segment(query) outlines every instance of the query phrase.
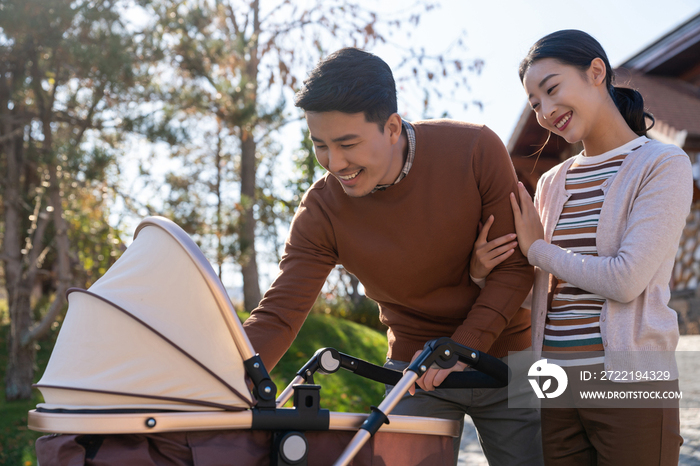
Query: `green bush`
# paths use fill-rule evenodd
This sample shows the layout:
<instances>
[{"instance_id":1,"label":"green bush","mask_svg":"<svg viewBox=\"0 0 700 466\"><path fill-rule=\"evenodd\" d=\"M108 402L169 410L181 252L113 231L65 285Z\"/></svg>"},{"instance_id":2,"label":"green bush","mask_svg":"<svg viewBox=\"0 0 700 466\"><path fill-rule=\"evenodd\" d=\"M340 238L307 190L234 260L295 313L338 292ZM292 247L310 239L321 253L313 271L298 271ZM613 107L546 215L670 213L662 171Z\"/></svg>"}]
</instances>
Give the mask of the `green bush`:
<instances>
[{"instance_id":1,"label":"green bush","mask_svg":"<svg viewBox=\"0 0 700 466\"><path fill-rule=\"evenodd\" d=\"M311 310L311 314L323 314L337 317L369 327L382 332L386 332L386 326L379 321L379 309L376 302L366 297L361 297L357 303L353 303L350 299L342 296L332 296L324 297L321 293Z\"/></svg>"}]
</instances>

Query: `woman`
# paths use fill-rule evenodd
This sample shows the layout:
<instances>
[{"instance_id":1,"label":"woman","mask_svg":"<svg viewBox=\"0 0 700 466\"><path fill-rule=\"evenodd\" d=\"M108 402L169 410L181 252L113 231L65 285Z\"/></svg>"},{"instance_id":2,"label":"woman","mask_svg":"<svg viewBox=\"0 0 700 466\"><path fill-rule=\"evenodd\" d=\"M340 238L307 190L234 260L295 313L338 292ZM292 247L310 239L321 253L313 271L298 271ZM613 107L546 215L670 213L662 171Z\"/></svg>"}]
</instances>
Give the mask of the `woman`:
<instances>
[{"instance_id":1,"label":"woman","mask_svg":"<svg viewBox=\"0 0 700 466\"><path fill-rule=\"evenodd\" d=\"M644 111L642 96L636 91L613 86L613 72L602 46L587 33L566 29L546 36L533 45L518 72L539 125L572 143L583 142L583 151L544 174L539 181L534 203L523 186L519 184L520 205L511 193L518 242L511 234L486 243L491 218L486 223L475 246L471 267L474 280L482 279L518 245L537 271L532 294L532 323L533 349L538 357L541 352L557 351L559 365L568 366L569 380L583 368L593 375L609 371L639 374L662 373L665 384L677 387L677 371L673 357L678 339L677 315L667 305L670 295L669 284L676 251L692 198L691 164L686 154L678 147L646 139L646 122L654 119ZM601 408L573 407L541 410L545 464L677 465L681 442L677 401L654 408L616 409L614 403ZM647 388L649 378L618 378L607 383L622 389Z\"/></svg>"}]
</instances>

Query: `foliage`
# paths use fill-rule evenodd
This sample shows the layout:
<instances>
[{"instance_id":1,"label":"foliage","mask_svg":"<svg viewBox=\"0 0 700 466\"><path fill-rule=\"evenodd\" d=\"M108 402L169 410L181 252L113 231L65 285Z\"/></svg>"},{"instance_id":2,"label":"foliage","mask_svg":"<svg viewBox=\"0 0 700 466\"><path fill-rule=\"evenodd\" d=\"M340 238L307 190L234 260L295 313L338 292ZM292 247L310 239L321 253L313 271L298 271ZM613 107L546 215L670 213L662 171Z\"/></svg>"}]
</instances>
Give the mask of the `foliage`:
<instances>
[{"instance_id":1,"label":"foliage","mask_svg":"<svg viewBox=\"0 0 700 466\"><path fill-rule=\"evenodd\" d=\"M214 258L219 270L219 278L222 279L223 265L231 250L235 250L236 221L238 214L234 185L237 181L231 145L231 136L220 126L214 131L207 131L201 144L194 146L173 146L172 153L180 159L176 168L167 172L165 180L169 188L164 207L164 215L173 220L190 234L209 257Z\"/></svg>"},{"instance_id":2,"label":"foliage","mask_svg":"<svg viewBox=\"0 0 700 466\"><path fill-rule=\"evenodd\" d=\"M293 170L292 176L288 179L287 187L291 193L291 204L294 210L299 204L304 194L325 171L318 162L315 156L313 143L310 138L310 134L309 130L306 126L302 131L301 145L292 154Z\"/></svg>"},{"instance_id":3,"label":"foliage","mask_svg":"<svg viewBox=\"0 0 700 466\"><path fill-rule=\"evenodd\" d=\"M281 247L281 237L303 192L319 174L308 139L303 142L295 177L285 185L278 158L283 146L279 138L280 128L301 116L287 105L306 72L325 54L348 44L368 49L390 44L401 59L396 74L401 93L424 93L423 115L430 116L432 99L448 97L452 89L466 84L467 75L480 71L480 60L467 60L462 36L443 54L431 56L422 49L404 48L400 34L413 30L434 5L425 0L389 13L378 12L379 5L347 0L250 0L1 0L0 5L0 199L0 257L8 296L11 325L10 352L6 390L9 397L28 397L34 364L33 342L47 331L65 307L64 291L71 286L90 286L121 252L123 229L111 211L115 197L133 207L135 195L119 187L127 133L138 132L160 145L149 146L154 154L164 147L178 164L167 173L165 197L145 201L148 213L165 213L185 227L222 271L226 263L235 262L243 275L245 309L256 307L260 299L256 247L262 238L276 256ZM357 279L340 270L326 288L338 294L329 308L348 315L356 314L342 309L346 298L355 310L365 308L359 322L371 315L372 304L362 297ZM37 292L55 297L46 313L39 315L34 308Z\"/></svg>"},{"instance_id":4,"label":"foliage","mask_svg":"<svg viewBox=\"0 0 700 466\"><path fill-rule=\"evenodd\" d=\"M0 325L4 325L8 323L9 321L9 313L8 304L6 299L0 299Z\"/></svg>"},{"instance_id":5,"label":"foliage","mask_svg":"<svg viewBox=\"0 0 700 466\"><path fill-rule=\"evenodd\" d=\"M278 252L280 232L285 230L303 188L294 182L284 190L280 189L279 171L275 162L280 150L277 133L284 124L299 119L298 113L288 111L287 103L299 88L303 77L319 59L334 49L349 45L372 49L375 45L390 43L402 28L409 31L418 25L423 14L433 9L434 5L422 0L409 7L384 14L365 3L342 0L295 2L288 0L251 1L227 0L158 0L142 3L151 21L149 40L164 58L157 67L160 78L154 83L152 95L159 97L162 118L157 122L152 121L145 132L155 139L174 144L169 151L181 161L166 177L169 194L163 212L195 234L207 253L219 266L229 259L238 264L243 276L245 308L251 311L260 301L256 245L261 237ZM431 99L445 97L467 81L467 73L479 71L482 62L465 60L463 40L460 36L445 53L431 56L422 49L405 48L399 41L394 47L401 58L396 81L407 93L417 89L425 95L423 114L429 115ZM306 171L298 181L304 186L309 186L314 170ZM307 156L299 162L311 167ZM193 167L195 159L201 166Z\"/></svg>"},{"instance_id":6,"label":"foliage","mask_svg":"<svg viewBox=\"0 0 700 466\"><path fill-rule=\"evenodd\" d=\"M63 309L67 287L89 285L114 261L120 241L120 231L108 224L110 194L108 179L113 174L121 140L120 117L113 111L128 100L130 88L142 83L143 76L137 63L138 47L132 31L127 30L121 21L119 8L114 2L79 0L5 0L0 5L0 156L3 179L1 192L3 209L0 226L3 236L2 258L11 318L10 349L5 393L11 398L29 398L34 364L34 341L46 333ZM53 303L40 321L36 323L31 294L38 284L45 295L55 291Z\"/></svg>"},{"instance_id":7,"label":"foliage","mask_svg":"<svg viewBox=\"0 0 700 466\"><path fill-rule=\"evenodd\" d=\"M103 188L90 191L84 191L72 199L70 194L68 198L70 208L65 210L65 216L69 231L69 237L77 262L73 272L75 285L87 289L106 272L109 267L114 263L125 249L123 240L125 233L120 226L112 226L105 220L110 211L107 207L110 190L104 185ZM72 204L71 200L78 201Z\"/></svg>"}]
</instances>

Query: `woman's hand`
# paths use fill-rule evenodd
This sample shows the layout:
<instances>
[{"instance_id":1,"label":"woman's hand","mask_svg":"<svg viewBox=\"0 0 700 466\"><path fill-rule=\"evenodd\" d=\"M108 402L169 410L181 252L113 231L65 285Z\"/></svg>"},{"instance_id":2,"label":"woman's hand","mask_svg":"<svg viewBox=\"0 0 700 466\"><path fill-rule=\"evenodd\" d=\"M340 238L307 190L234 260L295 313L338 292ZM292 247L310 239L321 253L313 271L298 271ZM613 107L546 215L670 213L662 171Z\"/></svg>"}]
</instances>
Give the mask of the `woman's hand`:
<instances>
[{"instance_id":1,"label":"woman's hand","mask_svg":"<svg viewBox=\"0 0 700 466\"><path fill-rule=\"evenodd\" d=\"M488 233L494 221L494 217L492 214L487 220L483 227L480 226L480 232L474 245L470 262L470 275L474 278L479 279L483 279L490 273L492 269L512 255L514 249L518 244L516 240L516 234L508 234L487 242Z\"/></svg>"},{"instance_id":2,"label":"woman's hand","mask_svg":"<svg viewBox=\"0 0 700 466\"><path fill-rule=\"evenodd\" d=\"M537 211L529 194L522 183L518 181L518 189L520 200L519 206L514 193L509 194L514 217L515 225L519 246L523 254L527 257L531 245L538 239L544 239L544 230Z\"/></svg>"},{"instance_id":3,"label":"woman's hand","mask_svg":"<svg viewBox=\"0 0 700 466\"><path fill-rule=\"evenodd\" d=\"M432 367L425 372L423 376L418 379L416 383L420 386L420 388L426 391L432 391L440 385L450 373L463 371L468 365L459 361L451 368L447 369L434 368ZM415 394L415 385L411 385L409 389L410 396ZM422 350L418 350L414 355L411 361L412 363L422 352Z\"/></svg>"}]
</instances>

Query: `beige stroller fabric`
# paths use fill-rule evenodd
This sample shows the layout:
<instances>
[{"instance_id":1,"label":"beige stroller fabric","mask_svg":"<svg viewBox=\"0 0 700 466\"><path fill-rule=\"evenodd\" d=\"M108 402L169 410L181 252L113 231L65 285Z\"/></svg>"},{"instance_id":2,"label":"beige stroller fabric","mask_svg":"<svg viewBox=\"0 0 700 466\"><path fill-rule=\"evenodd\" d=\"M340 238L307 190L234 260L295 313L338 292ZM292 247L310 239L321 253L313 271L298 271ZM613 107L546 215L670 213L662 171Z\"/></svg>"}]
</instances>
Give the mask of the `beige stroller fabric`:
<instances>
[{"instance_id":1,"label":"beige stroller fabric","mask_svg":"<svg viewBox=\"0 0 700 466\"><path fill-rule=\"evenodd\" d=\"M69 309L45 373L37 385L45 399L38 409L107 410L115 409L200 411L205 410L239 410L251 407L254 401L245 381L243 361L252 355L252 350L221 284L196 244L175 224L163 218L150 218L141 223L132 244L117 262L88 291L74 290L69 294Z\"/></svg>"}]
</instances>

